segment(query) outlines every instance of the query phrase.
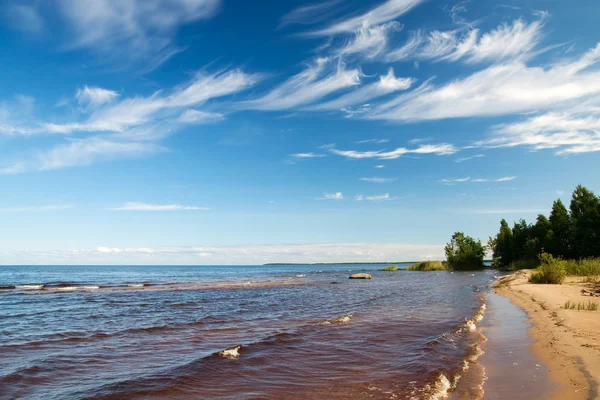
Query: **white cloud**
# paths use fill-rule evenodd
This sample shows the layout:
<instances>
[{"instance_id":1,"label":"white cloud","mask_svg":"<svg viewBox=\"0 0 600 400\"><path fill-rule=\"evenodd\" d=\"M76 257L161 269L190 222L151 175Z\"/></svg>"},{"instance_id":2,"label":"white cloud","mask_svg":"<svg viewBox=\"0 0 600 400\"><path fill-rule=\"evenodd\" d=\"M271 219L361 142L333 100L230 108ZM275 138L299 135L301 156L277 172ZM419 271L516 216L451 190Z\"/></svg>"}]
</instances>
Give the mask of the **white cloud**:
<instances>
[{"instance_id":1,"label":"white cloud","mask_svg":"<svg viewBox=\"0 0 600 400\"><path fill-rule=\"evenodd\" d=\"M443 31L433 30L426 35L421 31L412 31L406 43L402 46L386 53L386 61L397 61L405 59L409 59L458 61L462 59L470 63L474 63L486 61L497 61L530 55L541 39L541 33L547 15L543 13L540 19L529 24L521 20L517 20L510 24L505 23L490 32L480 35L480 29L472 29L463 34L463 30Z\"/></svg>"},{"instance_id":2,"label":"white cloud","mask_svg":"<svg viewBox=\"0 0 600 400\"><path fill-rule=\"evenodd\" d=\"M82 88L78 89L76 93L76 98L79 104L85 109L95 108L103 105L112 101L120 95L117 92L97 87L88 87L87 85Z\"/></svg>"},{"instance_id":3,"label":"white cloud","mask_svg":"<svg viewBox=\"0 0 600 400\"><path fill-rule=\"evenodd\" d=\"M386 183L391 182L397 180L397 178L392 178L374 177L363 177L358 179L361 181L364 181L374 183Z\"/></svg>"},{"instance_id":4,"label":"white cloud","mask_svg":"<svg viewBox=\"0 0 600 400\"><path fill-rule=\"evenodd\" d=\"M377 144L381 144L389 142L389 139L384 138L382 139L371 139L363 140L355 142L357 144L372 143Z\"/></svg>"},{"instance_id":5,"label":"white cloud","mask_svg":"<svg viewBox=\"0 0 600 400\"><path fill-rule=\"evenodd\" d=\"M459 163L470 160L478 158L482 158L486 156L483 154L478 154L476 155L470 156L468 157L458 158L454 161L458 163Z\"/></svg>"},{"instance_id":6,"label":"white cloud","mask_svg":"<svg viewBox=\"0 0 600 400\"><path fill-rule=\"evenodd\" d=\"M187 206L176 204L169 204L165 205L151 204L139 202L126 202L123 206L115 208L111 208L110 210L121 211L187 211L206 210L210 209L205 207L191 206Z\"/></svg>"},{"instance_id":7,"label":"white cloud","mask_svg":"<svg viewBox=\"0 0 600 400\"><path fill-rule=\"evenodd\" d=\"M546 149L554 149L557 155L575 154L600 151L600 112L592 109L579 112L574 108L571 112L551 112L529 118L522 122L518 122L495 126L491 138L476 142L478 146L493 148L502 147L527 146L534 151Z\"/></svg>"},{"instance_id":8,"label":"white cloud","mask_svg":"<svg viewBox=\"0 0 600 400\"><path fill-rule=\"evenodd\" d=\"M238 69L211 74L198 73L190 82L174 89L169 95L165 96L159 91L148 97L138 97L126 98L116 103L99 109L93 112L86 121L60 124L48 123L44 125L47 131L58 133L69 133L75 131L100 132L121 132L136 126L167 118L173 118L184 108L200 105L209 100L233 94L244 90L255 84L259 77L252 75L248 75ZM184 123L191 123L194 118L205 123L208 116L212 120L218 119L217 115L212 113L200 114L193 112L186 114L187 110L180 117Z\"/></svg>"},{"instance_id":9,"label":"white cloud","mask_svg":"<svg viewBox=\"0 0 600 400\"><path fill-rule=\"evenodd\" d=\"M57 3L62 15L72 30L73 38L67 46L72 49L91 49L97 53L102 63L115 64L122 66L141 65L150 70L155 68L183 49L172 45L177 31L181 26L212 17L218 11L221 0L155 0L151 1L139 0L95 0L91 2L82 2L78 0L65 0Z\"/></svg>"},{"instance_id":10,"label":"white cloud","mask_svg":"<svg viewBox=\"0 0 600 400\"><path fill-rule=\"evenodd\" d=\"M343 150L331 149L330 151L335 154L349 158L360 159L364 159L375 158L383 160L396 159L406 154L425 154L448 155L454 154L459 151L457 148L450 144L442 143L443 144L429 145L422 145L415 149L399 148L392 151L367 151L363 152L351 150Z\"/></svg>"},{"instance_id":11,"label":"white cloud","mask_svg":"<svg viewBox=\"0 0 600 400\"><path fill-rule=\"evenodd\" d=\"M323 197L319 198L316 199L318 200L343 200L344 197L342 193L341 192L338 192L334 193L324 193Z\"/></svg>"},{"instance_id":12,"label":"white cloud","mask_svg":"<svg viewBox=\"0 0 600 400\"><path fill-rule=\"evenodd\" d=\"M320 158L325 157L325 154L319 154L311 152L307 153L299 153L293 154L290 156L297 158Z\"/></svg>"},{"instance_id":13,"label":"white cloud","mask_svg":"<svg viewBox=\"0 0 600 400\"><path fill-rule=\"evenodd\" d=\"M376 262L409 261L424 259L444 259L444 244L364 243L340 243L336 244L324 243L322 244L260 245L254 246L204 247L200 246L180 247L129 247L101 246L91 249L79 249L24 251L12 251L3 253L1 257L14 263L25 264L153 264L165 265L172 264L241 265L280 262L287 263L352 262Z\"/></svg>"},{"instance_id":14,"label":"white cloud","mask_svg":"<svg viewBox=\"0 0 600 400\"><path fill-rule=\"evenodd\" d=\"M384 168L384 165L377 165L374 167L380 169Z\"/></svg>"},{"instance_id":15,"label":"white cloud","mask_svg":"<svg viewBox=\"0 0 600 400\"><path fill-rule=\"evenodd\" d=\"M409 89L414 82L414 78L396 78L391 67L386 75L381 75L379 80L373 83L361 87L339 97L329 101L310 107L305 108L308 110L319 111L346 109L351 106L363 103L370 100L395 92ZM369 104L363 104L363 107L371 108Z\"/></svg>"},{"instance_id":16,"label":"white cloud","mask_svg":"<svg viewBox=\"0 0 600 400\"><path fill-rule=\"evenodd\" d=\"M511 181L517 178L516 176L506 176L508 177L504 177L496 179L495 182L502 182Z\"/></svg>"},{"instance_id":17,"label":"white cloud","mask_svg":"<svg viewBox=\"0 0 600 400\"><path fill-rule=\"evenodd\" d=\"M358 69L347 70L344 65L328 58L318 58L303 71L293 76L260 98L240 103L243 108L262 110L284 110L313 103L331 94L360 84L360 73Z\"/></svg>"},{"instance_id":18,"label":"white cloud","mask_svg":"<svg viewBox=\"0 0 600 400\"><path fill-rule=\"evenodd\" d=\"M10 4L0 11L4 11L4 15L6 22L14 28L28 33L39 34L43 31L45 26L43 18L39 14L37 9L33 6L22 4Z\"/></svg>"},{"instance_id":19,"label":"white cloud","mask_svg":"<svg viewBox=\"0 0 600 400\"><path fill-rule=\"evenodd\" d=\"M563 196L565 192L562 190L556 190L556 192L559 197L563 197Z\"/></svg>"},{"instance_id":20,"label":"white cloud","mask_svg":"<svg viewBox=\"0 0 600 400\"><path fill-rule=\"evenodd\" d=\"M342 47L334 51L335 55L339 57L345 57L356 54L360 55L366 58L373 58L384 52L388 46L389 37L393 32L397 32L402 29L402 25L397 22L394 21L372 27L368 26L362 26L356 32L353 38Z\"/></svg>"},{"instance_id":21,"label":"white cloud","mask_svg":"<svg viewBox=\"0 0 600 400\"><path fill-rule=\"evenodd\" d=\"M179 122L191 124L209 123L221 121L225 118L223 114L219 113L200 111L198 110L188 109L179 116L177 120Z\"/></svg>"},{"instance_id":22,"label":"white cloud","mask_svg":"<svg viewBox=\"0 0 600 400\"><path fill-rule=\"evenodd\" d=\"M409 93L378 105L367 118L403 121L414 121L481 116L493 116L544 110L584 99L594 95L600 95L600 72L587 69L600 60L600 44L577 60L566 63L556 64L548 68L538 67L530 67L519 61L498 65L493 65L464 78L436 87L427 82L417 89Z\"/></svg>"},{"instance_id":23,"label":"white cloud","mask_svg":"<svg viewBox=\"0 0 600 400\"><path fill-rule=\"evenodd\" d=\"M376 202L394 200L396 199L396 197L392 197L388 194L390 193L384 193L386 194L367 196L363 196L362 194L358 194L355 198L356 201L364 201L362 200Z\"/></svg>"},{"instance_id":24,"label":"white cloud","mask_svg":"<svg viewBox=\"0 0 600 400\"><path fill-rule=\"evenodd\" d=\"M332 13L332 8L341 2L341 0L335 0L319 3L315 3L302 6L295 9L285 14L281 19L280 27L291 24L314 24L326 20Z\"/></svg>"},{"instance_id":25,"label":"white cloud","mask_svg":"<svg viewBox=\"0 0 600 400\"><path fill-rule=\"evenodd\" d=\"M471 181L476 183L480 183L489 182L489 179L485 178L475 178L477 179L472 179Z\"/></svg>"},{"instance_id":26,"label":"white cloud","mask_svg":"<svg viewBox=\"0 0 600 400\"><path fill-rule=\"evenodd\" d=\"M106 161L118 158L126 158L137 157L165 150L163 148L153 143L141 142L121 142L102 137L92 137L85 139L73 139L68 143L63 145L59 145L45 152L41 152L35 162L34 169L47 170L51 170L77 166L85 166L100 161Z\"/></svg>"},{"instance_id":27,"label":"white cloud","mask_svg":"<svg viewBox=\"0 0 600 400\"><path fill-rule=\"evenodd\" d=\"M27 169L24 163L17 163L10 166L0 168L0 175L9 175L18 174L23 172Z\"/></svg>"},{"instance_id":28,"label":"white cloud","mask_svg":"<svg viewBox=\"0 0 600 400\"><path fill-rule=\"evenodd\" d=\"M0 208L0 212L5 213L10 213L33 212L43 212L60 211L73 208L75 207L73 205L51 204L50 205L40 206L24 206L14 207Z\"/></svg>"},{"instance_id":29,"label":"white cloud","mask_svg":"<svg viewBox=\"0 0 600 400\"><path fill-rule=\"evenodd\" d=\"M368 12L358 16L339 21L323 29L313 32L312 35L319 36L329 36L342 33L356 32L364 27L369 27L391 21L396 19L416 6L423 2L423 0L387 0L384 3Z\"/></svg>"},{"instance_id":30,"label":"white cloud","mask_svg":"<svg viewBox=\"0 0 600 400\"><path fill-rule=\"evenodd\" d=\"M466 177L462 178L445 178L440 180L439 182L449 184L459 183L466 182L470 181L472 179L469 177Z\"/></svg>"}]
</instances>

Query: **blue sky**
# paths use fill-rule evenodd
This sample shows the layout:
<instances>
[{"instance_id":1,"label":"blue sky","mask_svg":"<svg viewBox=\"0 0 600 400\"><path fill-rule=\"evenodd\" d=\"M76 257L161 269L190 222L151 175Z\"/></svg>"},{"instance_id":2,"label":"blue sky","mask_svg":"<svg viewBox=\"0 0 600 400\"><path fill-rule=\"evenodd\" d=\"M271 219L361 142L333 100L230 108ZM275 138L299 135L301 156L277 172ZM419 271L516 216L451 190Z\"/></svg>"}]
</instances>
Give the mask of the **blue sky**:
<instances>
[{"instance_id":1,"label":"blue sky","mask_svg":"<svg viewBox=\"0 0 600 400\"><path fill-rule=\"evenodd\" d=\"M0 1L0 177L1 263L247 264L279 261L300 262L411 260L443 257L443 245L457 229L484 240L497 231L500 218L533 220L538 212L547 213L554 198L566 200L579 182L597 191L600 142L600 34L597 28L600 10L595 0L568 2L556 0L482 1L399 0L305 2L301 1L155 0L100 0L92 2Z\"/></svg>"}]
</instances>

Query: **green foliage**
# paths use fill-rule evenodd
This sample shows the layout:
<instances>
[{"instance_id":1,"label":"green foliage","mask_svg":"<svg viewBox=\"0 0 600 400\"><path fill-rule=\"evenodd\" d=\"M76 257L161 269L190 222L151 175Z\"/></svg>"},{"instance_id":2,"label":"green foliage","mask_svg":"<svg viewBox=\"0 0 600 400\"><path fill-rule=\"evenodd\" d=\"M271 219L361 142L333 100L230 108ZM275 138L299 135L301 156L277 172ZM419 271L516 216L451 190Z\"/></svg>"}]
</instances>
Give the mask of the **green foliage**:
<instances>
[{"instance_id":1,"label":"green foliage","mask_svg":"<svg viewBox=\"0 0 600 400\"><path fill-rule=\"evenodd\" d=\"M581 276L590 278L589 281L597 281L600 276L600 258L586 258L588 259L574 260L568 260L566 266L568 275Z\"/></svg>"},{"instance_id":2,"label":"green foliage","mask_svg":"<svg viewBox=\"0 0 600 400\"><path fill-rule=\"evenodd\" d=\"M570 258L572 254L571 250L572 244L572 238L571 221L570 216L566 208L560 199L557 199L553 204L551 213L549 218L550 228L546 238L547 248L546 250L556 257Z\"/></svg>"},{"instance_id":3,"label":"green foliage","mask_svg":"<svg viewBox=\"0 0 600 400\"><path fill-rule=\"evenodd\" d=\"M479 270L484 268L484 264L485 248L480 241L467 236L462 232L456 232L452 237L451 242L445 246L445 251L448 264L451 269L456 270Z\"/></svg>"},{"instance_id":4,"label":"green foliage","mask_svg":"<svg viewBox=\"0 0 600 400\"><path fill-rule=\"evenodd\" d=\"M548 253L543 253L539 255L540 266L532 275L530 279L530 283L549 284L562 284L567 275L567 261L560 258L556 258Z\"/></svg>"},{"instance_id":5,"label":"green foliage","mask_svg":"<svg viewBox=\"0 0 600 400\"><path fill-rule=\"evenodd\" d=\"M513 271L515 271L523 269L535 269L539 267L540 265L539 259L536 258L534 259L518 260L514 261L509 265L507 269Z\"/></svg>"},{"instance_id":6,"label":"green foliage","mask_svg":"<svg viewBox=\"0 0 600 400\"><path fill-rule=\"evenodd\" d=\"M600 255L600 199L592 192L579 184L572 195L570 207L570 214L572 226L573 242L573 252L575 257L582 258Z\"/></svg>"},{"instance_id":7,"label":"green foliage","mask_svg":"<svg viewBox=\"0 0 600 400\"><path fill-rule=\"evenodd\" d=\"M555 257L567 260L582 260L573 264L569 263L569 273L589 277L591 281L596 277L600 277L600 273L590 271L596 271L595 261L589 261L595 257L600 257L600 199L594 193L579 184L573 193L570 205L569 211L560 199L556 200L553 204L549 218L541 214L537 216L536 224L531 225L522 219L514 223L511 230L506 220L501 220L500 229L496 236L489 239L488 244L493 253L493 262L495 267L508 269L527 268L533 268L537 263L537 256L545 251Z\"/></svg>"},{"instance_id":8,"label":"green foliage","mask_svg":"<svg viewBox=\"0 0 600 400\"><path fill-rule=\"evenodd\" d=\"M597 311L598 309L598 303L597 303L590 301L586 302L588 303L582 302L578 302L576 303L570 300L566 302L565 303L563 307L565 309L576 309L579 311L585 310L590 311Z\"/></svg>"},{"instance_id":9,"label":"green foliage","mask_svg":"<svg viewBox=\"0 0 600 400\"><path fill-rule=\"evenodd\" d=\"M407 270L412 271L439 271L448 270L447 266L442 262L440 261L425 261L423 262L419 262L414 264L410 266Z\"/></svg>"},{"instance_id":10,"label":"green foliage","mask_svg":"<svg viewBox=\"0 0 600 400\"><path fill-rule=\"evenodd\" d=\"M394 271L398 271L398 266L396 265L391 265L387 267L386 267L380 270L383 271L387 271L391 272Z\"/></svg>"}]
</instances>

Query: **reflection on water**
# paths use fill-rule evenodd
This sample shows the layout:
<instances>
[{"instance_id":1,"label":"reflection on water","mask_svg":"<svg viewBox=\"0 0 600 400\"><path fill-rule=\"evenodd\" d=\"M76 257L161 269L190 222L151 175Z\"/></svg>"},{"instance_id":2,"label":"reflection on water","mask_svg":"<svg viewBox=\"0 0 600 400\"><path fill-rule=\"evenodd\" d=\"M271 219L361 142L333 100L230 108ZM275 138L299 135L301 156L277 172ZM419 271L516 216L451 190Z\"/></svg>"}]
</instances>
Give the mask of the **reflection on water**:
<instances>
[{"instance_id":1,"label":"reflection on water","mask_svg":"<svg viewBox=\"0 0 600 400\"><path fill-rule=\"evenodd\" d=\"M126 267L0 267L0 336L0 397L109 398L187 398L200 395L206 398L414 398L427 398L453 387L467 365L479 355L478 345L483 338L475 326L483 309L484 293L494 273L402 272L380 272L373 265L297 266L257 267ZM350 271L367 270L374 276L370 281L347 280Z\"/></svg>"}]
</instances>

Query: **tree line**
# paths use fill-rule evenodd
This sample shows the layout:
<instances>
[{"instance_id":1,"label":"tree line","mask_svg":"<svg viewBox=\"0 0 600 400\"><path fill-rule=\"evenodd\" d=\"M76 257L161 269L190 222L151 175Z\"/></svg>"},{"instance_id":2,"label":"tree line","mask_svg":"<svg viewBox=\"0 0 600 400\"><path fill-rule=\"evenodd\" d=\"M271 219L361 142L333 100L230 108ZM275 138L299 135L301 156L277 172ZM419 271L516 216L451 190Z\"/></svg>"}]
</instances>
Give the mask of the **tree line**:
<instances>
[{"instance_id":1,"label":"tree line","mask_svg":"<svg viewBox=\"0 0 600 400\"><path fill-rule=\"evenodd\" d=\"M499 231L496 236L489 239L488 246L493 254L493 262L495 267L502 268L517 267L515 268L536 267L538 256L543 252L559 258L568 259L582 259L594 257L600 257L600 198L592 191L579 184L572 194L569 210L560 199L554 201L549 218L542 214L537 215L536 222L532 224L523 219L515 222L511 228L505 219L501 219Z\"/></svg>"}]
</instances>

